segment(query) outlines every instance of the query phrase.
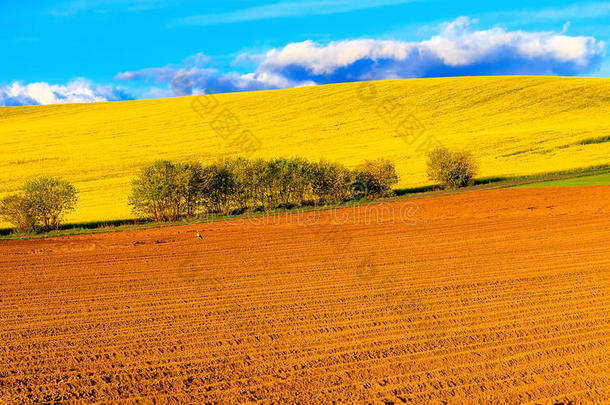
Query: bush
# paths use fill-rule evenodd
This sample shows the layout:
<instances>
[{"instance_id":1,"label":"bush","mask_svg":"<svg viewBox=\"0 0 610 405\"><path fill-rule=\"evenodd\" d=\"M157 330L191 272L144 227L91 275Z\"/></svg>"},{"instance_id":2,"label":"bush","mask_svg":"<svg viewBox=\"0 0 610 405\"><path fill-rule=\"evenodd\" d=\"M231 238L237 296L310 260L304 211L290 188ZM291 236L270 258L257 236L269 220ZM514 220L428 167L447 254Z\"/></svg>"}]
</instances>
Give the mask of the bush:
<instances>
[{"instance_id":1,"label":"bush","mask_svg":"<svg viewBox=\"0 0 610 405\"><path fill-rule=\"evenodd\" d=\"M27 201L26 206L30 207L36 222L44 226L45 231L49 231L51 228L58 229L65 215L75 209L77 200L76 191L75 187L70 183L59 178L47 177L41 177L36 179L26 182L24 189L24 197Z\"/></svg>"},{"instance_id":2,"label":"bush","mask_svg":"<svg viewBox=\"0 0 610 405\"><path fill-rule=\"evenodd\" d=\"M233 162L229 161L224 161L208 165L203 167L203 172L201 189L204 205L209 212L227 212L230 208L230 204L234 195L236 186L233 168Z\"/></svg>"},{"instance_id":3,"label":"bush","mask_svg":"<svg viewBox=\"0 0 610 405\"><path fill-rule=\"evenodd\" d=\"M35 229L36 223L36 219L31 202L27 199L23 193L18 194L5 197L0 203L0 217L6 221L14 225L18 232L25 233L31 232Z\"/></svg>"},{"instance_id":4,"label":"bush","mask_svg":"<svg viewBox=\"0 0 610 405\"><path fill-rule=\"evenodd\" d=\"M185 165L177 165L168 161L158 161L149 166L141 169L140 175L132 183L132 191L129 197L129 203L133 208L133 212L138 215L150 216L154 221L170 221L179 219L181 215L187 212L187 195L190 191L189 184L192 179Z\"/></svg>"},{"instance_id":5,"label":"bush","mask_svg":"<svg viewBox=\"0 0 610 405\"><path fill-rule=\"evenodd\" d=\"M357 183L361 185L360 187L365 189L359 191L376 198L391 196L393 193L392 188L398 181L398 176L396 172L394 164L384 158L372 161L367 161L356 168L354 177Z\"/></svg>"},{"instance_id":6,"label":"bush","mask_svg":"<svg viewBox=\"0 0 610 405\"><path fill-rule=\"evenodd\" d=\"M428 152L427 169L427 175L430 180L435 181L448 188L458 188L474 184L474 177L477 173L478 165L475 159L471 153L467 151L451 151L445 148L438 148Z\"/></svg>"},{"instance_id":7,"label":"bush","mask_svg":"<svg viewBox=\"0 0 610 405\"><path fill-rule=\"evenodd\" d=\"M321 160L320 162L313 165L311 179L314 197L319 204L337 204L346 201L350 198L348 187L352 180L352 174L344 166L339 164Z\"/></svg>"},{"instance_id":8,"label":"bush","mask_svg":"<svg viewBox=\"0 0 610 405\"><path fill-rule=\"evenodd\" d=\"M245 203L247 206L256 207L263 211L267 201L267 197L269 194L269 186L270 176L268 164L264 159L256 159L254 160L248 160L246 166L242 170L242 179L237 181L241 183L239 184L246 183L245 192Z\"/></svg>"},{"instance_id":9,"label":"bush","mask_svg":"<svg viewBox=\"0 0 610 405\"><path fill-rule=\"evenodd\" d=\"M280 205L284 207L292 205L300 205L311 193L311 164L303 159L297 158L279 158L268 162L266 173L267 175L265 180L270 198L267 202L269 205L276 206Z\"/></svg>"},{"instance_id":10,"label":"bush","mask_svg":"<svg viewBox=\"0 0 610 405\"><path fill-rule=\"evenodd\" d=\"M179 188L179 192L184 200L184 206L185 214L189 217L193 216L202 203L202 188L204 173L202 165L196 161L183 164L177 164L176 169L177 183Z\"/></svg>"},{"instance_id":11,"label":"bush","mask_svg":"<svg viewBox=\"0 0 610 405\"><path fill-rule=\"evenodd\" d=\"M226 210L233 212L233 215L238 212L245 211L245 208L250 204L253 199L252 195L253 191L251 184L254 174L252 170L251 171L252 162L244 158L237 158L224 161L225 166L231 174L232 186L225 189L229 193L228 200L228 206Z\"/></svg>"},{"instance_id":12,"label":"bush","mask_svg":"<svg viewBox=\"0 0 610 405\"><path fill-rule=\"evenodd\" d=\"M45 230L58 229L65 215L75 209L77 200L75 187L68 182L58 178L46 177L41 177L27 182L20 193L6 197L0 202L0 213L4 219L11 223L21 232L31 232L38 226L42 226Z\"/></svg>"}]
</instances>

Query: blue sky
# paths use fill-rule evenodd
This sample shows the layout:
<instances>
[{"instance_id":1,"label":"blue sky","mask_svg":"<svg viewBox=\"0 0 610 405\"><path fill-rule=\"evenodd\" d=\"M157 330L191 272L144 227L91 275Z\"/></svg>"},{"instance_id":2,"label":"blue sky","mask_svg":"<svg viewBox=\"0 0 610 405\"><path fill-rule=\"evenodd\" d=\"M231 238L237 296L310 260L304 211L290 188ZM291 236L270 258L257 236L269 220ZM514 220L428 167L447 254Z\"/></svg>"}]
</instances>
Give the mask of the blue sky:
<instances>
[{"instance_id":1,"label":"blue sky","mask_svg":"<svg viewBox=\"0 0 610 405\"><path fill-rule=\"evenodd\" d=\"M11 105L114 100L288 87L356 80L490 74L549 74L610 77L610 63L606 55L606 43L610 42L610 2L536 1L479 2L382 0L230 1L216 2L185 0L69 0L51 1L0 1L0 34L4 63L0 64L0 106Z\"/></svg>"}]
</instances>

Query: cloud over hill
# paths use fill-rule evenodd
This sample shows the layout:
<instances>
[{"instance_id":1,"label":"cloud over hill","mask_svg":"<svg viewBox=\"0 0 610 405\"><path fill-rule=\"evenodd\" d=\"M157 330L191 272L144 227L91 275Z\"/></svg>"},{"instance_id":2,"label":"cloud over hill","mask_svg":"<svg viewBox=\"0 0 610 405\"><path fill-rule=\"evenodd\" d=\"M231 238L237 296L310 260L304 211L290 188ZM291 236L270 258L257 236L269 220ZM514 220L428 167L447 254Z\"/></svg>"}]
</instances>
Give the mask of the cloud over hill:
<instances>
[{"instance_id":1,"label":"cloud over hill","mask_svg":"<svg viewBox=\"0 0 610 405\"><path fill-rule=\"evenodd\" d=\"M253 72L243 74L222 72L209 66L209 58L194 58L201 63L189 63L184 66L154 68L120 73L116 79L127 80L138 79L156 83L168 83L176 94L197 94L282 88L363 80L455 76L505 75L577 75L595 70L599 65L604 54L604 43L588 36L569 36L562 33L544 32L509 31L499 27L483 30L472 30L473 19L461 17L452 22L444 24L439 34L423 41L413 42L369 39L346 40L320 44L309 40L296 43L291 43L280 49L273 49L262 55L241 54L238 59L258 60L258 65Z\"/></svg>"},{"instance_id":2,"label":"cloud over hill","mask_svg":"<svg viewBox=\"0 0 610 405\"><path fill-rule=\"evenodd\" d=\"M451 22L443 24L438 34L428 39L416 42L391 40L359 39L336 41L324 44L309 40L287 44L282 48L272 49L263 54L247 53L240 54L231 66L222 67L203 54L194 55L178 65L170 65L118 73L114 79L123 81L144 83L148 91L139 97L166 97L178 95L204 94L284 88L343 82L405 78L495 75L583 75L598 69L605 54L605 43L591 36L574 36L548 31L511 31L498 27L482 30L473 29L474 20L463 16ZM133 95L120 87L112 85L98 85L84 79L77 79L66 84L54 84L43 82L25 84L14 82L0 86L0 106L112 101L134 99ZM235 72L235 66L247 61L251 69Z\"/></svg>"},{"instance_id":3,"label":"cloud over hill","mask_svg":"<svg viewBox=\"0 0 610 405\"><path fill-rule=\"evenodd\" d=\"M54 84L43 82L24 84L18 82L14 82L8 85L0 86L0 106L13 106L26 105L49 104L82 103L114 101L133 99L133 97L126 91L116 87L108 86L96 85L85 79L76 79L64 85Z\"/></svg>"}]
</instances>

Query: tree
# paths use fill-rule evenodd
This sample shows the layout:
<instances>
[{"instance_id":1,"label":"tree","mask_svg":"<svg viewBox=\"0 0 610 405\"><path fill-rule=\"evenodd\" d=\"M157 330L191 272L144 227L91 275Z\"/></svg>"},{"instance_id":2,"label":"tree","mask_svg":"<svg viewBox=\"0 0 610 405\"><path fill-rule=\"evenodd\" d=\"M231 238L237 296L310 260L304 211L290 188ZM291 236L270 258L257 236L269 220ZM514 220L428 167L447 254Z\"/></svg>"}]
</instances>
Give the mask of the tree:
<instances>
[{"instance_id":1,"label":"tree","mask_svg":"<svg viewBox=\"0 0 610 405\"><path fill-rule=\"evenodd\" d=\"M47 232L52 229L58 229L66 214L74 210L77 202L77 192L74 186L61 178L45 177L39 177L25 183L21 191L17 194L5 197L0 203L0 216L15 226L18 231L26 233L35 230L37 226L42 226Z\"/></svg>"},{"instance_id":2,"label":"tree","mask_svg":"<svg viewBox=\"0 0 610 405\"><path fill-rule=\"evenodd\" d=\"M478 165L473 155L468 151L452 151L445 148L436 148L428 153L427 166L427 174L429 179L437 182L448 188L457 188L472 185L478 170Z\"/></svg>"},{"instance_id":3,"label":"tree","mask_svg":"<svg viewBox=\"0 0 610 405\"><path fill-rule=\"evenodd\" d=\"M59 178L47 177L41 177L36 179L26 182L24 189L25 206L29 207L34 218L37 223L41 223L45 230L48 231L53 228L58 229L66 214L74 210L76 206L77 198L77 192L74 186L68 182Z\"/></svg>"},{"instance_id":4,"label":"tree","mask_svg":"<svg viewBox=\"0 0 610 405\"><path fill-rule=\"evenodd\" d=\"M341 164L321 160L312 167L312 184L313 192L317 197L320 204L335 204L343 202L349 198L348 191L348 187L351 181L351 172Z\"/></svg>"},{"instance_id":5,"label":"tree","mask_svg":"<svg viewBox=\"0 0 610 405\"><path fill-rule=\"evenodd\" d=\"M179 219L180 215L186 211L187 203L188 185L191 179L185 171L184 166L177 165L169 161L160 160L149 166L141 169L140 174L132 183L132 191L129 197L129 202L135 214L149 216L156 221L170 221Z\"/></svg>"},{"instance_id":6,"label":"tree","mask_svg":"<svg viewBox=\"0 0 610 405\"><path fill-rule=\"evenodd\" d=\"M267 191L266 196L266 205L267 205L273 208L280 204L284 190L285 182L283 178L283 173L286 159L282 158L267 161L265 172L266 176L265 181L265 187Z\"/></svg>"},{"instance_id":7,"label":"tree","mask_svg":"<svg viewBox=\"0 0 610 405\"><path fill-rule=\"evenodd\" d=\"M36 224L36 218L33 207L30 200L22 193L8 196L0 201L0 218L14 225L19 232L24 233L32 232L35 228Z\"/></svg>"},{"instance_id":8,"label":"tree","mask_svg":"<svg viewBox=\"0 0 610 405\"><path fill-rule=\"evenodd\" d=\"M234 194L235 188L235 176L227 160L222 162L214 163L203 167L202 186L201 184L203 199L208 210L212 212L222 212L228 210L229 204Z\"/></svg>"},{"instance_id":9,"label":"tree","mask_svg":"<svg viewBox=\"0 0 610 405\"><path fill-rule=\"evenodd\" d=\"M204 174L202 165L198 162L188 162L190 163L177 164L176 169L177 183L179 188L179 192L182 196L184 200L184 208L188 217L192 217L202 203L203 188L202 187Z\"/></svg>"},{"instance_id":10,"label":"tree","mask_svg":"<svg viewBox=\"0 0 610 405\"><path fill-rule=\"evenodd\" d=\"M360 165L355 170L355 180L366 188L366 192L373 197L386 197L392 195L392 186L396 184L399 179L394 164L386 159L378 159L371 161L367 161Z\"/></svg>"},{"instance_id":11,"label":"tree","mask_svg":"<svg viewBox=\"0 0 610 405\"><path fill-rule=\"evenodd\" d=\"M255 206L265 207L268 201L268 196L270 192L270 183L271 183L268 163L264 160L259 158L252 161L251 160L247 170L248 172L247 176L252 200L252 205Z\"/></svg>"},{"instance_id":12,"label":"tree","mask_svg":"<svg viewBox=\"0 0 610 405\"><path fill-rule=\"evenodd\" d=\"M285 207L294 204L302 202L307 188L306 183L307 179L303 177L306 171L306 161L299 158L279 158L270 162L270 171L273 175L273 179L272 183L274 188L275 202L280 204Z\"/></svg>"},{"instance_id":13,"label":"tree","mask_svg":"<svg viewBox=\"0 0 610 405\"><path fill-rule=\"evenodd\" d=\"M227 191L231 193L229 200L229 204L232 208L236 208L239 210L244 210L251 204L253 204L254 194L254 178L255 174L252 170L252 161L242 157L239 157L234 159L229 159L224 162L226 168L232 173L233 185L232 189Z\"/></svg>"}]
</instances>

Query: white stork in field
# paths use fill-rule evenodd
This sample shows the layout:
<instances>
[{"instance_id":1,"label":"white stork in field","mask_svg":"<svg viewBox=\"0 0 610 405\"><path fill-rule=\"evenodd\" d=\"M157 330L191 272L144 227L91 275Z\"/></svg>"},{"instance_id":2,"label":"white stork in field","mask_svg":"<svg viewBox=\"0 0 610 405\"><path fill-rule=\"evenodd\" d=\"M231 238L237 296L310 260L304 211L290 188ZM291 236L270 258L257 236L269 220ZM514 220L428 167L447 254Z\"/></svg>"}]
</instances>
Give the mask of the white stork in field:
<instances>
[{"instance_id":1,"label":"white stork in field","mask_svg":"<svg viewBox=\"0 0 610 405\"><path fill-rule=\"evenodd\" d=\"M196 233L196 237L200 239L204 239L203 238L199 231L197 229Z\"/></svg>"}]
</instances>

